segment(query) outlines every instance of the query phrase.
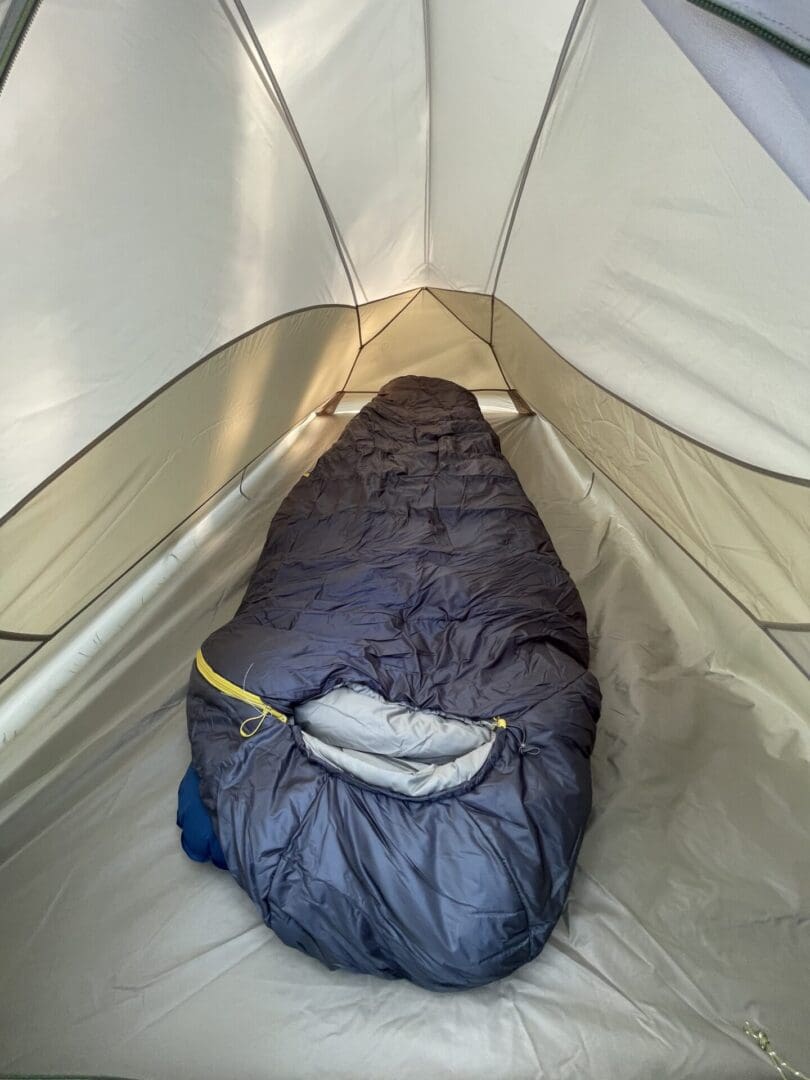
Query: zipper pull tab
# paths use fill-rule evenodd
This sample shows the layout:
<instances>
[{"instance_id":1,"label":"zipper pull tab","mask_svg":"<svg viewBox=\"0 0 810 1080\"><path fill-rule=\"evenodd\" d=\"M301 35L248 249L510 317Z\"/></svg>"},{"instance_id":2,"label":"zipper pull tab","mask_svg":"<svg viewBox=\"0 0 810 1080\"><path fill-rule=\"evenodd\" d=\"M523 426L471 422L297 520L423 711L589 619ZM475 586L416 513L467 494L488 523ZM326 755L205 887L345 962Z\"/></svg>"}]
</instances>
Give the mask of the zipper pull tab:
<instances>
[{"instance_id":1,"label":"zipper pull tab","mask_svg":"<svg viewBox=\"0 0 810 1080\"><path fill-rule=\"evenodd\" d=\"M241 737L245 739L253 737L261 728L267 715L271 711L268 709L262 709L255 715L247 718L242 722L239 729Z\"/></svg>"},{"instance_id":2,"label":"zipper pull tab","mask_svg":"<svg viewBox=\"0 0 810 1080\"><path fill-rule=\"evenodd\" d=\"M518 750L521 755L537 756L542 752L542 748L537 746L533 746L527 742L526 730L520 726L512 726L509 730L514 733L518 740Z\"/></svg>"},{"instance_id":3,"label":"zipper pull tab","mask_svg":"<svg viewBox=\"0 0 810 1080\"><path fill-rule=\"evenodd\" d=\"M503 729L507 728L507 723L506 719L500 716L493 717L491 722L494 729Z\"/></svg>"}]
</instances>

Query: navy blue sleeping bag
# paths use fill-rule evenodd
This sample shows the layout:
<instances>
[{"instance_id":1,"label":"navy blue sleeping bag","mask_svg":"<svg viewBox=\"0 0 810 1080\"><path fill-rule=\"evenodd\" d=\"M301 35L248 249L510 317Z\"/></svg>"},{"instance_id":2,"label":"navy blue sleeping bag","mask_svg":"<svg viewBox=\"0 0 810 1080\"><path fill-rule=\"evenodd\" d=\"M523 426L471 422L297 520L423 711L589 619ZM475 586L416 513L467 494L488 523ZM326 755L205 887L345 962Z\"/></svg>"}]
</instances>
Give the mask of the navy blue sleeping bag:
<instances>
[{"instance_id":1,"label":"navy blue sleeping bag","mask_svg":"<svg viewBox=\"0 0 810 1080\"><path fill-rule=\"evenodd\" d=\"M589 761L600 704L597 680L589 673L586 622L580 598L473 395L449 381L409 376L389 382L282 502L237 615L204 642L193 667L188 698L188 728L201 799L228 869L281 939L330 966L412 981L435 991L471 987L505 976L538 954L562 911L591 802ZM202 859L212 839L202 836Z\"/></svg>"}]
</instances>

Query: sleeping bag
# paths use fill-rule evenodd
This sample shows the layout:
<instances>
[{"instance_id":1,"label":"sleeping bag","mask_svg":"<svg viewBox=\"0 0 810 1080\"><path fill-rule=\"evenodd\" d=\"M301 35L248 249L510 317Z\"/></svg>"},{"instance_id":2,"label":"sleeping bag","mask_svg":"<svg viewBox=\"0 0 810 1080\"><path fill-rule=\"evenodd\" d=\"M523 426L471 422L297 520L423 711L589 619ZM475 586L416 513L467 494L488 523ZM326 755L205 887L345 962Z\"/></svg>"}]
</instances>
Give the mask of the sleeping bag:
<instances>
[{"instance_id":1,"label":"sleeping bag","mask_svg":"<svg viewBox=\"0 0 810 1080\"><path fill-rule=\"evenodd\" d=\"M600 703L597 681L589 672L585 614L578 593L472 394L445 380L409 376L393 380L349 423L333 447L301 478L279 508L238 613L203 643L192 670L188 701L188 728L200 796L227 867L280 939L333 967L403 978L437 991L473 987L506 975L538 954L562 911L590 806L590 757Z\"/></svg>"}]
</instances>

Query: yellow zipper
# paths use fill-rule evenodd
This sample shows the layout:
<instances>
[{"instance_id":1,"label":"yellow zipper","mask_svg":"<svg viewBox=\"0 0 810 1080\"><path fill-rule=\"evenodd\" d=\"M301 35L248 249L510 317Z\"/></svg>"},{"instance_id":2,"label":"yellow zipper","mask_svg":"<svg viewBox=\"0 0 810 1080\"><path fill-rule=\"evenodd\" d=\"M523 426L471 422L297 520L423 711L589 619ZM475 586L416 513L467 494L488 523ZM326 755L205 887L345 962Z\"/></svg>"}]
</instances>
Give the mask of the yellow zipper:
<instances>
[{"instance_id":1,"label":"yellow zipper","mask_svg":"<svg viewBox=\"0 0 810 1080\"><path fill-rule=\"evenodd\" d=\"M266 717L270 715L282 723L288 723L288 717L265 702L257 695L235 684L218 673L209 665L200 648L196 655L196 667L203 678L216 689L226 695L254 707L258 710L256 715L246 718L240 726L240 735L244 738L250 738L259 731ZM254 721L258 721L254 726L250 726Z\"/></svg>"},{"instance_id":2,"label":"yellow zipper","mask_svg":"<svg viewBox=\"0 0 810 1080\"><path fill-rule=\"evenodd\" d=\"M219 674L209 665L200 648L196 655L196 668L207 682L222 693L252 706L258 710L256 715L246 718L240 726L240 733L243 738L250 738L259 731L266 717L270 715L282 723L287 723L289 718L284 714L263 701L261 697L237 685ZM502 729L507 727L507 722L502 716L492 717L493 728ZM254 721L259 721L252 727L248 726Z\"/></svg>"}]
</instances>

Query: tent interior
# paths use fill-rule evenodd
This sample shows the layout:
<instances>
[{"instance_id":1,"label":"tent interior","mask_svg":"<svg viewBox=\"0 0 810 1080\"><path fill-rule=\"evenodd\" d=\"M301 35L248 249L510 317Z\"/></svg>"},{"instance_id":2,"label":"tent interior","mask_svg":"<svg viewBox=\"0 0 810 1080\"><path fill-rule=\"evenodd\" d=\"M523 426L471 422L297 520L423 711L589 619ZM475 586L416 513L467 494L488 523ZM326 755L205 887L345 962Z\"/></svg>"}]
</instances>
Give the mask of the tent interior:
<instances>
[{"instance_id":1,"label":"tent interior","mask_svg":"<svg viewBox=\"0 0 810 1080\"><path fill-rule=\"evenodd\" d=\"M767 1030L782 1060L810 1064L810 545L810 14L798 0L711 4L674 0L129 0L0 0L0 229L3 239L0 352L0 1073L107 1074L145 1078L298 1077L702 1077L725 1080L778 1074L744 1024ZM406 373L444 377L473 390L584 600L603 707L593 760L594 804L565 913L540 957L502 982L440 997L409 984L331 971L279 943L229 877L183 857L175 825L176 787L189 761L183 698L198 644L234 614L279 502L386 381Z\"/></svg>"}]
</instances>

